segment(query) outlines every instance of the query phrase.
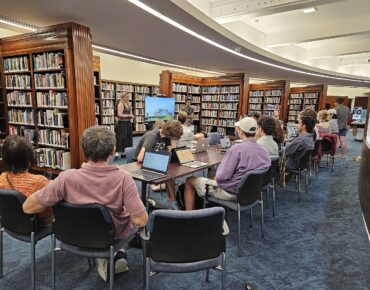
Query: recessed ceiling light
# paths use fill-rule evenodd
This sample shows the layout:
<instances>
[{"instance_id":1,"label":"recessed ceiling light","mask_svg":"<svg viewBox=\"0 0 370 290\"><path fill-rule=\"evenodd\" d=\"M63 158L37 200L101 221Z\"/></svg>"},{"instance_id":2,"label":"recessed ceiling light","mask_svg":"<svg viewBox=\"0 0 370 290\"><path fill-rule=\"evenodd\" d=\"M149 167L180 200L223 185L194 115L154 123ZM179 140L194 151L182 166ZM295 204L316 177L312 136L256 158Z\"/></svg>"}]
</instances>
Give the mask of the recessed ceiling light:
<instances>
[{"instance_id":1,"label":"recessed ceiling light","mask_svg":"<svg viewBox=\"0 0 370 290\"><path fill-rule=\"evenodd\" d=\"M303 9L302 12L307 14L308 13L312 13L317 11L318 10L314 7L310 7L310 8Z\"/></svg>"}]
</instances>

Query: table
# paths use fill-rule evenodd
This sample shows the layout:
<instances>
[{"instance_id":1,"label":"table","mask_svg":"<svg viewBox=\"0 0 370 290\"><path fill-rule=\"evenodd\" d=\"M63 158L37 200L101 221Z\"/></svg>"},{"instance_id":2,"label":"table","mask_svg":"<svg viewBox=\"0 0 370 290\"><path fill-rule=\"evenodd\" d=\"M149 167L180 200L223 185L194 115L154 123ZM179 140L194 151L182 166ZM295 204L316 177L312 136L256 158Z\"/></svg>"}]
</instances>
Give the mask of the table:
<instances>
[{"instance_id":1,"label":"table","mask_svg":"<svg viewBox=\"0 0 370 290\"><path fill-rule=\"evenodd\" d=\"M172 179L174 180L183 176L192 174L194 173L220 164L223 158L224 154L217 150L209 150L204 152L193 154L194 160L208 163L207 165L196 168L192 168L184 166L177 162L170 163L168 173L166 176L160 179L149 182L155 184L159 184L164 183ZM134 177L135 180L141 181L141 198L145 206L147 205L147 186L148 182L138 177ZM119 165L120 170L131 172L141 168L142 163L137 162L133 162L127 164Z\"/></svg>"}]
</instances>

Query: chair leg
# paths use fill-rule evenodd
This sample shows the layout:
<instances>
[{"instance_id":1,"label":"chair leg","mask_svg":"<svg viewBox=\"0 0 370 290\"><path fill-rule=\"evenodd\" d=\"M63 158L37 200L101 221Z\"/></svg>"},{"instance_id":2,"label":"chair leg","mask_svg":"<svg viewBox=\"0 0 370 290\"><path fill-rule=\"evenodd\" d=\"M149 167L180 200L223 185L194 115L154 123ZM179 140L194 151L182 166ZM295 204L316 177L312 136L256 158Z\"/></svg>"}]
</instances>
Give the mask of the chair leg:
<instances>
[{"instance_id":1,"label":"chair leg","mask_svg":"<svg viewBox=\"0 0 370 290\"><path fill-rule=\"evenodd\" d=\"M33 232L31 232L31 284L32 289L35 289L35 233Z\"/></svg>"},{"instance_id":2,"label":"chair leg","mask_svg":"<svg viewBox=\"0 0 370 290\"><path fill-rule=\"evenodd\" d=\"M0 223L0 278L4 277L3 276L3 229Z\"/></svg>"},{"instance_id":3,"label":"chair leg","mask_svg":"<svg viewBox=\"0 0 370 290\"><path fill-rule=\"evenodd\" d=\"M240 242L241 236L241 221L240 214L241 216L240 211L240 205L238 202L237 207L238 224L237 238L238 250L238 255L240 258L241 254L241 240Z\"/></svg>"},{"instance_id":4,"label":"chair leg","mask_svg":"<svg viewBox=\"0 0 370 290\"><path fill-rule=\"evenodd\" d=\"M275 180L273 179L272 193L273 209L273 217L275 217L275 211L276 203L276 199L275 184Z\"/></svg>"},{"instance_id":5,"label":"chair leg","mask_svg":"<svg viewBox=\"0 0 370 290\"><path fill-rule=\"evenodd\" d=\"M307 170L305 170L305 191L307 194L308 190L308 184L309 176L307 172Z\"/></svg>"},{"instance_id":6,"label":"chair leg","mask_svg":"<svg viewBox=\"0 0 370 290\"><path fill-rule=\"evenodd\" d=\"M110 246L110 260L109 258L110 265L109 263L110 269L109 268L110 272L110 278L109 276L110 282L110 290L113 290L114 284L114 267L115 269L114 260L114 247L112 246Z\"/></svg>"},{"instance_id":7,"label":"chair leg","mask_svg":"<svg viewBox=\"0 0 370 290\"><path fill-rule=\"evenodd\" d=\"M53 290L55 290L55 255L56 255L55 251L56 243L55 236L53 233L51 237L52 241L52 249L51 253L52 265L51 273L52 271L51 282L52 283L51 288Z\"/></svg>"},{"instance_id":8,"label":"chair leg","mask_svg":"<svg viewBox=\"0 0 370 290\"><path fill-rule=\"evenodd\" d=\"M222 290L226 290L226 256L224 251L221 255L222 271Z\"/></svg>"},{"instance_id":9,"label":"chair leg","mask_svg":"<svg viewBox=\"0 0 370 290\"><path fill-rule=\"evenodd\" d=\"M148 258L146 258L146 262L144 263L146 263L145 280L146 290L149 290L150 288L149 279L150 281L150 259Z\"/></svg>"},{"instance_id":10,"label":"chair leg","mask_svg":"<svg viewBox=\"0 0 370 290\"><path fill-rule=\"evenodd\" d=\"M301 184L300 179L300 171L297 175L297 187L298 197L298 201L301 201L300 186L300 182Z\"/></svg>"},{"instance_id":11,"label":"chair leg","mask_svg":"<svg viewBox=\"0 0 370 290\"><path fill-rule=\"evenodd\" d=\"M266 189L266 208L269 209L269 185Z\"/></svg>"},{"instance_id":12,"label":"chair leg","mask_svg":"<svg viewBox=\"0 0 370 290\"><path fill-rule=\"evenodd\" d=\"M146 263L146 245L144 241L142 241L143 255L143 287L147 286L146 285L146 270L147 266Z\"/></svg>"},{"instance_id":13,"label":"chair leg","mask_svg":"<svg viewBox=\"0 0 370 290\"><path fill-rule=\"evenodd\" d=\"M264 225L264 209L263 200L261 200L261 238L264 239L264 233L263 229Z\"/></svg>"},{"instance_id":14,"label":"chair leg","mask_svg":"<svg viewBox=\"0 0 370 290\"><path fill-rule=\"evenodd\" d=\"M315 169L316 179L318 177L318 173L319 165L316 159L315 164Z\"/></svg>"},{"instance_id":15,"label":"chair leg","mask_svg":"<svg viewBox=\"0 0 370 290\"><path fill-rule=\"evenodd\" d=\"M206 269L206 281L209 282L209 269Z\"/></svg>"}]
</instances>

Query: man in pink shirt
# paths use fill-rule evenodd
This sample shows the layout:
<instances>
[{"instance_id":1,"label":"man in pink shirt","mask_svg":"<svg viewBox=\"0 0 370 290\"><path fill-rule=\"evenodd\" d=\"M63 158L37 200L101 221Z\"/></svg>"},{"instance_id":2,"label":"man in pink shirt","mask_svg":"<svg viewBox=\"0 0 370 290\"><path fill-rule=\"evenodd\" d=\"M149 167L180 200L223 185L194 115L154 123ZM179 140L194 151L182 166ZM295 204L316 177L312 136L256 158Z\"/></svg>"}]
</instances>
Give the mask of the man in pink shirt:
<instances>
[{"instance_id":1,"label":"man in pink shirt","mask_svg":"<svg viewBox=\"0 0 370 290\"><path fill-rule=\"evenodd\" d=\"M108 161L115 155L115 135L107 127L101 126L94 126L85 130L81 139L81 146L85 155L87 162L82 164L81 169L71 169L61 172L57 178L42 189L29 196L23 205L24 212L30 214L38 213L62 200L75 204L89 204L98 203L106 206L110 213L115 227L115 238L120 239L125 237L132 231L134 226L142 227L146 225L148 217L146 210L141 200L134 181L128 172L120 171L117 165L108 165ZM120 273L128 270L126 258L126 253L122 250L118 250L115 256L115 272ZM106 282L107 276L108 261L105 259L98 259L98 272Z\"/></svg>"}]
</instances>

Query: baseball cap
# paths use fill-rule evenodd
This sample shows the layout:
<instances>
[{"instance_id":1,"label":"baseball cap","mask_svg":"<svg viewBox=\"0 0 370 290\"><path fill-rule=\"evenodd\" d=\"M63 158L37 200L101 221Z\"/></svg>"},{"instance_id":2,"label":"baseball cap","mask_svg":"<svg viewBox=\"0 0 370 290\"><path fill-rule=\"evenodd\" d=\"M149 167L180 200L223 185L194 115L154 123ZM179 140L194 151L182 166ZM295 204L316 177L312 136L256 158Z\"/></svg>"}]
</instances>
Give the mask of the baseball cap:
<instances>
[{"instance_id":1,"label":"baseball cap","mask_svg":"<svg viewBox=\"0 0 370 290\"><path fill-rule=\"evenodd\" d=\"M334 109L330 109L326 112L329 114L337 114L336 110Z\"/></svg>"},{"instance_id":2,"label":"baseball cap","mask_svg":"<svg viewBox=\"0 0 370 290\"><path fill-rule=\"evenodd\" d=\"M252 134L256 132L257 128L257 123L255 119L250 117L246 117L240 120L235 123L235 126L239 127L240 129L246 133L248 133Z\"/></svg>"}]
</instances>

